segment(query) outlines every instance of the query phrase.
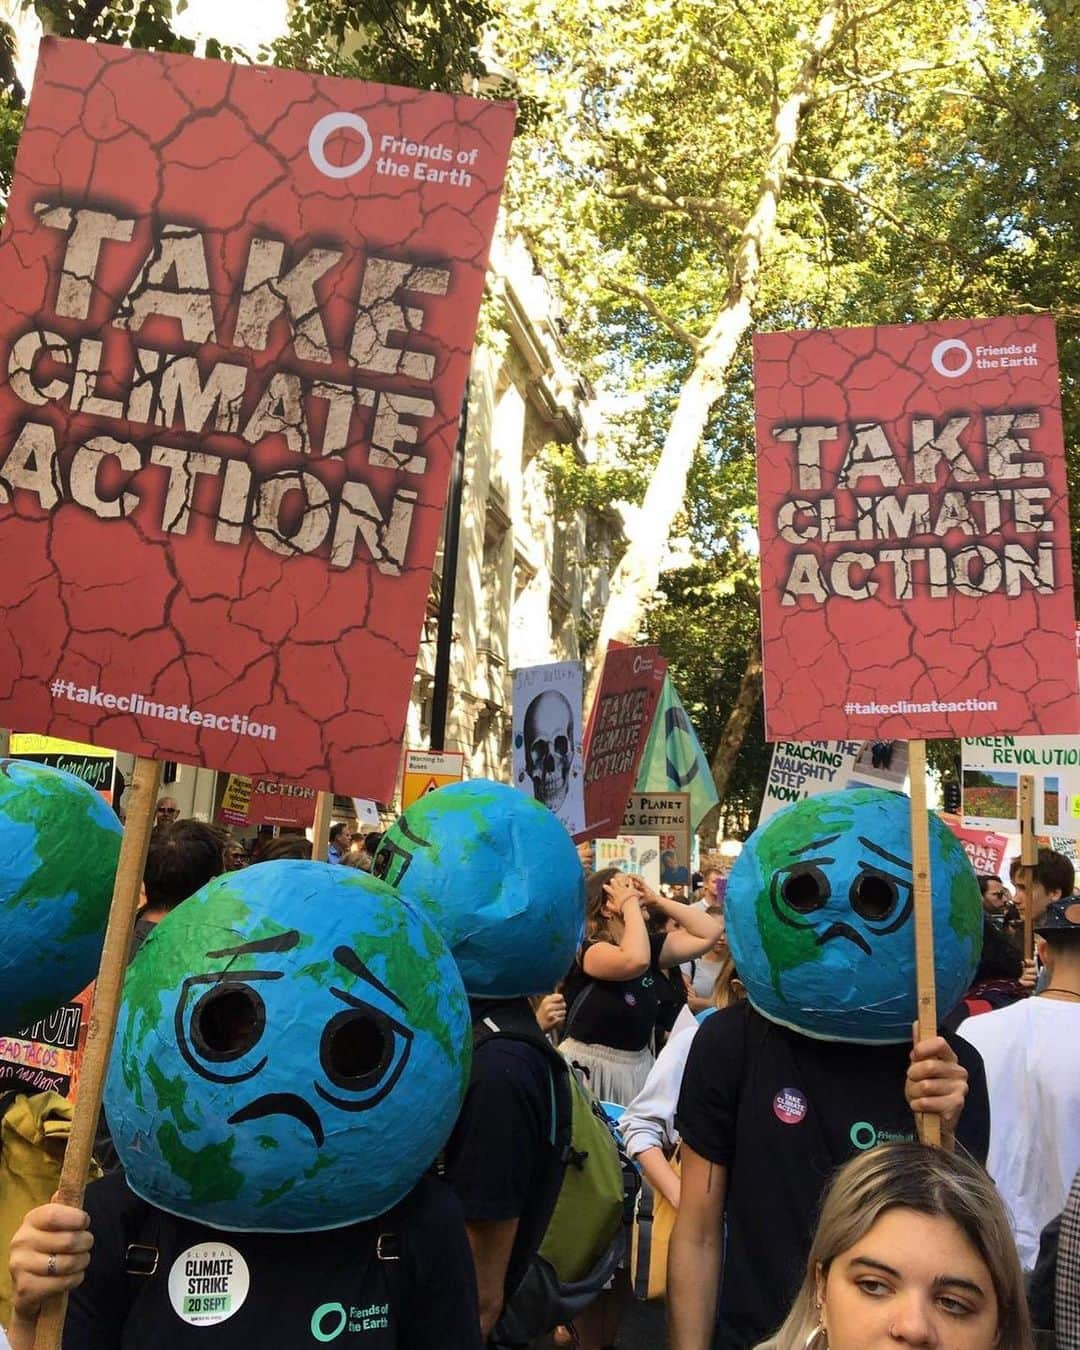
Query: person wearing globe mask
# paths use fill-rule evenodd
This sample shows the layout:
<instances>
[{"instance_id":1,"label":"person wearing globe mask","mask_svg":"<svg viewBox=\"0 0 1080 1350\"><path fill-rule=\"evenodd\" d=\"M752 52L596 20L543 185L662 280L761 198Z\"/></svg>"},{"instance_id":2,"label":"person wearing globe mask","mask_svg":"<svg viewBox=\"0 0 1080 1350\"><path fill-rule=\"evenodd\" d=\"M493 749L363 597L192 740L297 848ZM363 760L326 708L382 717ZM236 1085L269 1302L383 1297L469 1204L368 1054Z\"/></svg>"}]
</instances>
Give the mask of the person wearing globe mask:
<instances>
[{"instance_id":1,"label":"person wearing globe mask","mask_svg":"<svg viewBox=\"0 0 1080 1350\"><path fill-rule=\"evenodd\" d=\"M474 1056L464 1105L444 1154L445 1176L461 1200L477 1274L482 1333L489 1350L527 1348L558 1319L540 1317L534 1298L535 1260L558 1198L565 1161L560 1145L570 1108L567 1071L557 1052L542 1040L530 998L553 988L572 961L580 933L584 900L584 873L568 834L550 810L506 785L475 778L419 797L383 836L372 867L432 918L458 962L473 1014ZM558 995L545 998L544 1020L553 1024L565 1016L565 1001Z\"/></svg>"},{"instance_id":2,"label":"person wearing globe mask","mask_svg":"<svg viewBox=\"0 0 1080 1350\"><path fill-rule=\"evenodd\" d=\"M914 1138L917 1112L938 1114L946 1146L955 1141L982 1162L987 1154L989 1126L985 1078L978 1055L958 1037L930 1036L910 1045L916 1006L909 802L901 795L869 788L815 796L775 814L747 843L729 879L726 908L728 941L749 997L746 1003L713 1014L697 1034L691 1047L676 1118L684 1149L680 1205L669 1249L668 1298L671 1350L731 1350L759 1342L776 1330L788 1309L806 1261L821 1193L833 1168L881 1142ZM969 985L979 953L982 920L979 887L965 854L953 835L931 815L930 828L938 1007L949 1010Z\"/></svg>"},{"instance_id":3,"label":"person wearing globe mask","mask_svg":"<svg viewBox=\"0 0 1080 1350\"><path fill-rule=\"evenodd\" d=\"M104 1099L123 1169L87 1187L85 1202L94 1242L84 1281L70 1295L63 1350L110 1350L316 1345L342 1337L372 1350L480 1350L475 1284L460 1206L446 1184L425 1175L449 1135L465 1089L469 1051L469 1010L456 965L434 927L391 888L360 872L301 861L277 861L216 878L157 925L129 967ZM60 1275L65 1246L50 1251Z\"/></svg>"}]
</instances>

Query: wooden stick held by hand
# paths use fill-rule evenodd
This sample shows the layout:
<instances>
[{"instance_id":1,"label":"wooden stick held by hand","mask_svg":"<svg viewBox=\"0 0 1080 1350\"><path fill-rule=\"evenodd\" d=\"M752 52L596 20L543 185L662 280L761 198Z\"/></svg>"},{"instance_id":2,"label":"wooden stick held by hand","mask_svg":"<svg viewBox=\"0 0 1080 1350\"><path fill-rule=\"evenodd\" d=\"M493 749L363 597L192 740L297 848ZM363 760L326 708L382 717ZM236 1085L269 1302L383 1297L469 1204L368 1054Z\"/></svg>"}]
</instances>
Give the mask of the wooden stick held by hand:
<instances>
[{"instance_id":1,"label":"wooden stick held by hand","mask_svg":"<svg viewBox=\"0 0 1080 1350\"><path fill-rule=\"evenodd\" d=\"M1021 830L1021 864L1025 868L1027 879L1027 895L1023 916L1023 956L1026 961L1034 957L1033 908L1032 886L1033 871L1038 859L1038 851L1034 827L1035 780L1033 775L1021 775L1019 781L1018 806Z\"/></svg>"},{"instance_id":2,"label":"wooden stick held by hand","mask_svg":"<svg viewBox=\"0 0 1080 1350\"><path fill-rule=\"evenodd\" d=\"M100 1110L109 1056L115 1032L135 915L137 910L146 858L153 827L163 764L139 756L135 764L113 895L88 1027L77 1100L56 1198L60 1203L78 1207L82 1204ZM50 1299L43 1307L36 1330L35 1350L60 1350L68 1296L64 1294Z\"/></svg>"},{"instance_id":3,"label":"wooden stick held by hand","mask_svg":"<svg viewBox=\"0 0 1080 1350\"><path fill-rule=\"evenodd\" d=\"M333 806L333 793L318 791L313 826L312 860L326 862L328 857L329 837Z\"/></svg>"},{"instance_id":4,"label":"wooden stick held by hand","mask_svg":"<svg viewBox=\"0 0 1080 1350\"><path fill-rule=\"evenodd\" d=\"M913 880L913 913L915 926L918 1038L923 1039L938 1035L928 816L926 798L926 763L924 740L914 740L909 743L910 800ZM920 1138L924 1144L941 1147L941 1120L937 1114L921 1113L916 1117Z\"/></svg>"}]
</instances>

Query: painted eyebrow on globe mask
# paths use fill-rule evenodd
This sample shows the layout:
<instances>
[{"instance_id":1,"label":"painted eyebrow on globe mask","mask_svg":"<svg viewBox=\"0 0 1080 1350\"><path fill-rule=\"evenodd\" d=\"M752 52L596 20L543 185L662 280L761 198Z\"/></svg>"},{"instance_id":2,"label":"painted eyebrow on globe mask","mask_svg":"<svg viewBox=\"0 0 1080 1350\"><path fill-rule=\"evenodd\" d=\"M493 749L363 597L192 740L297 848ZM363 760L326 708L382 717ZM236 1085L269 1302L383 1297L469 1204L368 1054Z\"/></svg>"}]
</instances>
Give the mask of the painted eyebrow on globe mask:
<instances>
[{"instance_id":1,"label":"painted eyebrow on globe mask","mask_svg":"<svg viewBox=\"0 0 1080 1350\"><path fill-rule=\"evenodd\" d=\"M831 836L821 838L810 842L797 848L790 850L791 856L798 857L813 850L825 847L838 839L842 836L838 833ZM819 861L831 862L835 860L831 858L827 859L814 860Z\"/></svg>"},{"instance_id":2,"label":"painted eyebrow on globe mask","mask_svg":"<svg viewBox=\"0 0 1080 1350\"><path fill-rule=\"evenodd\" d=\"M211 959L216 959L258 953L277 953L290 951L297 946L300 940L299 930L292 929L280 934L239 944L235 946L207 952L206 956Z\"/></svg>"},{"instance_id":3,"label":"painted eyebrow on globe mask","mask_svg":"<svg viewBox=\"0 0 1080 1350\"><path fill-rule=\"evenodd\" d=\"M379 879L386 880L395 859L402 859L402 866L392 884L398 884L406 873L415 855L415 850L411 852L400 847L387 833L380 843L373 861L372 874ZM413 833L403 819L399 818L395 826L408 840L419 848L429 848L432 842Z\"/></svg>"},{"instance_id":4,"label":"painted eyebrow on globe mask","mask_svg":"<svg viewBox=\"0 0 1080 1350\"><path fill-rule=\"evenodd\" d=\"M858 842L871 851L877 854L884 859L910 872L913 871L913 864L881 848L862 836L858 836Z\"/></svg>"},{"instance_id":5,"label":"painted eyebrow on globe mask","mask_svg":"<svg viewBox=\"0 0 1080 1350\"><path fill-rule=\"evenodd\" d=\"M347 970L361 978L391 1001L404 1012L408 1012L408 1008L404 1001L375 976L359 956L349 948L342 945L336 948L333 953L335 961ZM354 1001L348 995L335 989L330 991L348 1002Z\"/></svg>"}]
</instances>

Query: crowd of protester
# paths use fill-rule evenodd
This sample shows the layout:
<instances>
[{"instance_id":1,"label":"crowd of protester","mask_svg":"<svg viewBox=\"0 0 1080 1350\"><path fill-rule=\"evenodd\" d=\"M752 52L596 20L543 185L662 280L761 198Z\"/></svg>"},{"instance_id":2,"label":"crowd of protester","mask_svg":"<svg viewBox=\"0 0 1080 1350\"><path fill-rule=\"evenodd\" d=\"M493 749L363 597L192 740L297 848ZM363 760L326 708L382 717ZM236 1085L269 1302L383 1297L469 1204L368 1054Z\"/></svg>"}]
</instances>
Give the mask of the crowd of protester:
<instances>
[{"instance_id":1,"label":"crowd of protester","mask_svg":"<svg viewBox=\"0 0 1080 1350\"><path fill-rule=\"evenodd\" d=\"M959 1350L1080 1349L1080 902L1068 859L1043 849L1034 868L1013 867L1009 887L997 876L982 876L983 954L970 990L942 1019L942 1033L911 1048L819 1041L763 1019L748 1002L724 938L724 870L713 864L672 884L685 898L662 894L640 878L609 867L587 876L583 941L565 981L542 996L473 1002L473 1018L519 1028L513 1038L480 1041L457 1128L439 1166L463 1217L476 1283L442 1313L446 1332L437 1346L524 1350L507 1307L543 1237L556 1197L554 1100L542 1045L546 1036L618 1121L626 1154L651 1188L675 1211L667 1276L669 1343L675 1350L727 1350L759 1344L776 1350L859 1350L889 1343ZM250 849L215 827L182 818L173 798L161 799L144 875L145 902L133 931L131 958L156 925L221 872L312 854L301 834L258 836ZM48 1202L27 1214L10 1247L12 1350L30 1350L42 1300L94 1276L95 1245L103 1246L83 1210ZM811 1141L774 1127L745 1106L749 1082L766 1085L776 1100L800 1081L821 1124ZM888 1141L868 1150L834 1124L870 1108L895 1125L894 1138L910 1137L913 1113L940 1116L946 1148ZM553 1333L554 1343L600 1348L616 1344L619 1298L614 1293ZM330 863L370 871L383 836L359 836L345 822L330 829ZM151 1343L68 1329L66 1350L116 1350ZM1020 949L1024 908L1034 917L1035 961ZM119 1299L132 1276L106 1272ZM105 1128L101 1156L115 1168ZM188 1343L163 1334L161 1349Z\"/></svg>"}]
</instances>

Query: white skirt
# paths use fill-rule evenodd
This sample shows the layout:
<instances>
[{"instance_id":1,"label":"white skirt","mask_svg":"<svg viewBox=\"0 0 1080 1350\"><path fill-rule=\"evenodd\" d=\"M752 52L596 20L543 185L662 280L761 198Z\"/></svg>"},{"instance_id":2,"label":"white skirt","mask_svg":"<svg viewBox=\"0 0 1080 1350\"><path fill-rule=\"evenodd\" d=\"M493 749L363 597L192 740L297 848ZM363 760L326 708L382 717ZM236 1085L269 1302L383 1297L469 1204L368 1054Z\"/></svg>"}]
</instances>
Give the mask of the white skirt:
<instances>
[{"instance_id":1,"label":"white skirt","mask_svg":"<svg viewBox=\"0 0 1080 1350\"><path fill-rule=\"evenodd\" d=\"M559 1050L570 1062L581 1070L593 1095L600 1100L623 1106L628 1105L642 1088L655 1059L649 1046L636 1051L621 1050L595 1043L585 1043L568 1036L559 1044Z\"/></svg>"}]
</instances>

